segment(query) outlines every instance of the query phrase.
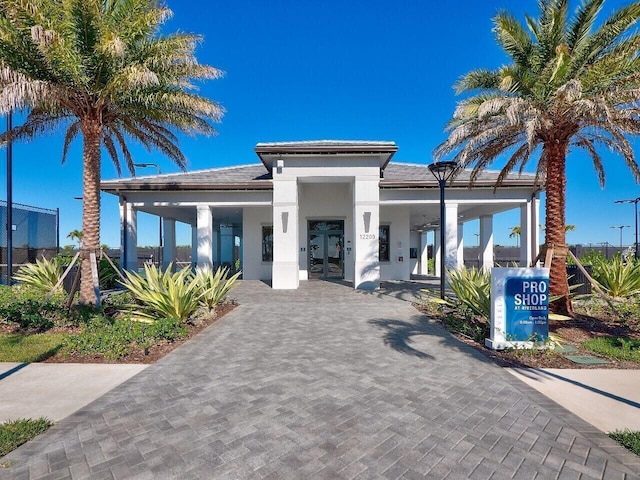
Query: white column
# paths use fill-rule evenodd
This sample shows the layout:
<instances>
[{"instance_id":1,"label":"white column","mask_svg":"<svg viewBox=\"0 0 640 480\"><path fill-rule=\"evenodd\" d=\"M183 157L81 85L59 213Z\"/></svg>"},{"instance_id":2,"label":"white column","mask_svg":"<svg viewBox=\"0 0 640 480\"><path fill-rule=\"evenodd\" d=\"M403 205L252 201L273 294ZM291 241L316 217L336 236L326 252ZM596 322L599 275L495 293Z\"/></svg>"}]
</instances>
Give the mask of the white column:
<instances>
[{"instance_id":1,"label":"white column","mask_svg":"<svg viewBox=\"0 0 640 480\"><path fill-rule=\"evenodd\" d=\"M435 276L440 277L441 273L441 256L442 252L441 245L441 240L440 229L436 229L434 232L434 258Z\"/></svg>"},{"instance_id":2,"label":"white column","mask_svg":"<svg viewBox=\"0 0 640 480\"><path fill-rule=\"evenodd\" d=\"M445 267L450 270L458 267L458 216L458 203L445 203L445 218L446 222L445 235Z\"/></svg>"},{"instance_id":3,"label":"white column","mask_svg":"<svg viewBox=\"0 0 640 480\"><path fill-rule=\"evenodd\" d=\"M272 289L297 289L299 285L299 262L298 213L298 187L296 178L273 180L273 240Z\"/></svg>"},{"instance_id":4,"label":"white column","mask_svg":"<svg viewBox=\"0 0 640 480\"><path fill-rule=\"evenodd\" d=\"M419 271L420 275L427 275L434 272L428 272L428 232L420 232L420 243L421 247L420 256L420 267Z\"/></svg>"},{"instance_id":5,"label":"white column","mask_svg":"<svg viewBox=\"0 0 640 480\"><path fill-rule=\"evenodd\" d=\"M123 200L120 204L121 228L122 241L121 242L121 258L124 258L123 268L129 271L138 272L137 235L137 211L127 202Z\"/></svg>"},{"instance_id":6,"label":"white column","mask_svg":"<svg viewBox=\"0 0 640 480\"><path fill-rule=\"evenodd\" d=\"M456 268L464 268L464 239L463 235L464 223L458 223L458 227L457 250L457 264Z\"/></svg>"},{"instance_id":7,"label":"white column","mask_svg":"<svg viewBox=\"0 0 640 480\"><path fill-rule=\"evenodd\" d=\"M540 251L540 201L539 194L535 194L535 195L531 202L531 234L532 258L536 258ZM540 262L539 263L535 266L539 266Z\"/></svg>"},{"instance_id":8,"label":"white column","mask_svg":"<svg viewBox=\"0 0 640 480\"><path fill-rule=\"evenodd\" d=\"M213 219L211 210L208 205L199 205L197 208L197 268L203 268L207 267L212 268L213 264L212 239L213 231Z\"/></svg>"},{"instance_id":9,"label":"white column","mask_svg":"<svg viewBox=\"0 0 640 480\"><path fill-rule=\"evenodd\" d=\"M356 177L354 181L354 221L355 259L354 287L358 289L371 290L379 288L380 282L379 243L379 178L363 177ZM389 253L393 255L393 250Z\"/></svg>"},{"instance_id":10,"label":"white column","mask_svg":"<svg viewBox=\"0 0 640 480\"><path fill-rule=\"evenodd\" d=\"M533 259L531 253L533 249L532 244L532 234L531 227L532 213L531 202L529 201L520 205L520 226L521 230L520 239L520 267L528 267L531 263Z\"/></svg>"},{"instance_id":11,"label":"white column","mask_svg":"<svg viewBox=\"0 0 640 480\"><path fill-rule=\"evenodd\" d=\"M481 268L485 270L490 271L493 266L494 260L493 222L493 215L488 216L481 216L479 220L480 226L480 239L479 237L480 252Z\"/></svg>"},{"instance_id":12,"label":"white column","mask_svg":"<svg viewBox=\"0 0 640 480\"><path fill-rule=\"evenodd\" d=\"M175 234L176 230L175 225L175 219L164 217L162 220L163 224L163 234L164 238L163 251L163 268L167 268L170 263L173 263L174 268L180 268L175 266L176 254L176 238Z\"/></svg>"}]
</instances>

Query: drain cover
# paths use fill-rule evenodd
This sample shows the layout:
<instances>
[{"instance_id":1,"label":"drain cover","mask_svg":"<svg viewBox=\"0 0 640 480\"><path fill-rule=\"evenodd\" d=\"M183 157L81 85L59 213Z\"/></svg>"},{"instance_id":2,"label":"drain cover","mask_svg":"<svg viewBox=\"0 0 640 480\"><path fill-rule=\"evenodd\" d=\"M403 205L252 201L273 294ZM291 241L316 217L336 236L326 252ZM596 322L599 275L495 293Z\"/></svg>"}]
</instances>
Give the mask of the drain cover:
<instances>
[{"instance_id":1,"label":"drain cover","mask_svg":"<svg viewBox=\"0 0 640 480\"><path fill-rule=\"evenodd\" d=\"M591 365L604 364L609 363L605 360L600 358L586 355L584 356L576 355L565 355L565 358L573 362L578 364Z\"/></svg>"}]
</instances>

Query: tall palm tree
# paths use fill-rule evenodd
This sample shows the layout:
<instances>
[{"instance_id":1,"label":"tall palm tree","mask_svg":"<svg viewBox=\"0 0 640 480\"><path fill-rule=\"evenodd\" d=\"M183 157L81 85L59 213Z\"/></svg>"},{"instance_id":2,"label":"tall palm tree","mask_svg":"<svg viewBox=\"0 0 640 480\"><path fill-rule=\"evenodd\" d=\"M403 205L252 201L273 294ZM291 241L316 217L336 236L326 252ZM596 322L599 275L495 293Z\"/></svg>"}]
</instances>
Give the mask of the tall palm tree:
<instances>
[{"instance_id":1,"label":"tall palm tree","mask_svg":"<svg viewBox=\"0 0 640 480\"><path fill-rule=\"evenodd\" d=\"M81 230L73 229L67 236L67 238L77 241L78 245L78 248L81 248L82 245L83 233Z\"/></svg>"},{"instance_id":2,"label":"tall palm tree","mask_svg":"<svg viewBox=\"0 0 640 480\"><path fill-rule=\"evenodd\" d=\"M99 248L100 189L101 149L105 150L121 174L121 158L130 172L134 174L134 163L127 142L132 139L151 149L158 149L184 170L186 159L178 147L177 132L215 134L211 122L221 119L223 110L218 104L194 93L192 80L219 78L223 72L215 68L198 63L194 53L195 46L202 38L191 34L159 35L160 27L172 13L157 0L0 0L0 115L16 109L30 112L25 122L8 134L15 138L29 138L66 128L62 157L64 162L71 142L78 136L83 137L83 245L81 301L87 303L95 302L89 258L90 252Z\"/></svg>"},{"instance_id":3,"label":"tall palm tree","mask_svg":"<svg viewBox=\"0 0 640 480\"><path fill-rule=\"evenodd\" d=\"M515 237L516 239L517 245L515 246L519 247L519 242L521 234L521 227L519 226L518 226L511 227L511 231L509 235L509 239Z\"/></svg>"},{"instance_id":4,"label":"tall palm tree","mask_svg":"<svg viewBox=\"0 0 640 480\"><path fill-rule=\"evenodd\" d=\"M435 149L436 159L450 154L463 166L472 166L472 181L498 158L505 158L505 163L498 177L497 186L514 170L522 172L532 158L536 160L536 178L546 189L546 246L565 247L565 211L566 159L571 147L583 149L591 158L601 186L605 184L604 163L597 148L606 147L623 157L636 181L640 180L640 171L627 136L640 133L640 60L639 55L640 35L631 29L640 16L640 2L632 2L616 11L604 21L597 20L605 0L583 0L569 18L569 0L539 0L539 18L527 16L524 25L507 12L499 13L494 19L496 39L512 63L495 70L478 69L462 76L455 85L457 92L471 95L460 101L448 126L449 138ZM558 254L552 262L550 274L550 291L561 297L551 304L555 312L572 313L564 257Z\"/></svg>"}]
</instances>

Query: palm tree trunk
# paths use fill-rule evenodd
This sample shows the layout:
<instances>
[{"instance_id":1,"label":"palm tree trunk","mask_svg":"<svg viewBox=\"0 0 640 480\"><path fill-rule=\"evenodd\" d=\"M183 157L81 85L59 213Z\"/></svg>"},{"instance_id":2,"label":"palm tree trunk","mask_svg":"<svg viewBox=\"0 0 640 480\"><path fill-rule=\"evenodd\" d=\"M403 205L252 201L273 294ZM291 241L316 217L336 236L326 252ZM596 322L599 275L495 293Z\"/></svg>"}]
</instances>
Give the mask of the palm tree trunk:
<instances>
[{"instance_id":1,"label":"palm tree trunk","mask_svg":"<svg viewBox=\"0 0 640 480\"><path fill-rule=\"evenodd\" d=\"M99 121L93 118L82 119L82 130L84 139L83 152L83 209L82 228L83 234L80 295L80 303L87 304L96 304L97 300L93 285L90 257L91 252L97 252L100 244L100 171L101 157L100 146L102 126Z\"/></svg>"},{"instance_id":2,"label":"palm tree trunk","mask_svg":"<svg viewBox=\"0 0 640 480\"><path fill-rule=\"evenodd\" d=\"M565 234L566 172L565 166L568 143L563 140L552 139L544 144L543 157L546 162L546 218L545 241L547 248L566 248ZM572 313L572 306L570 301L566 267L566 255L554 255L550 269L550 295L559 297L551 303L550 307L553 312L567 315Z\"/></svg>"}]
</instances>

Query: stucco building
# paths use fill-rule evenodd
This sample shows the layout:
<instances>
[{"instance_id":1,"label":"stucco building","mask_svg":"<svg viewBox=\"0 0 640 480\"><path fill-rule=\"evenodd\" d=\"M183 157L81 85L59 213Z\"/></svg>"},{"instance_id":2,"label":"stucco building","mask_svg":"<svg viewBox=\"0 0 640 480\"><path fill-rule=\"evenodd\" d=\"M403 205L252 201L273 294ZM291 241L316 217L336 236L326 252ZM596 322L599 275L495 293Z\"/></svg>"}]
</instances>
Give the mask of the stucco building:
<instances>
[{"instance_id":1,"label":"stucco building","mask_svg":"<svg viewBox=\"0 0 640 480\"><path fill-rule=\"evenodd\" d=\"M122 261L127 269L137 269L137 211L162 216L164 229L163 262L167 265L175 256L175 224L181 221L192 228L192 258L198 266L240 264L244 278L269 281L275 289L296 289L300 282L313 278L340 278L353 283L355 288L375 289L381 280L409 280L412 275L439 274L439 191L437 182L426 165L396 163L391 160L398 147L392 142L362 141L315 141L311 142L261 143L254 148L261 162L254 165L219 168L192 172L103 181L101 190L119 196L122 225ZM506 179L500 188L494 189L497 172L485 172L469 188L469 172L463 170L446 188L446 266L451 269L462 265L463 231L465 223L478 219L480 226L481 265L486 268L493 266L493 215L507 210L518 209L520 213L521 241L521 264L529 264L537 253L539 233L539 190L530 174L515 175ZM428 243L434 243L436 272L427 272Z\"/></svg>"}]
</instances>

